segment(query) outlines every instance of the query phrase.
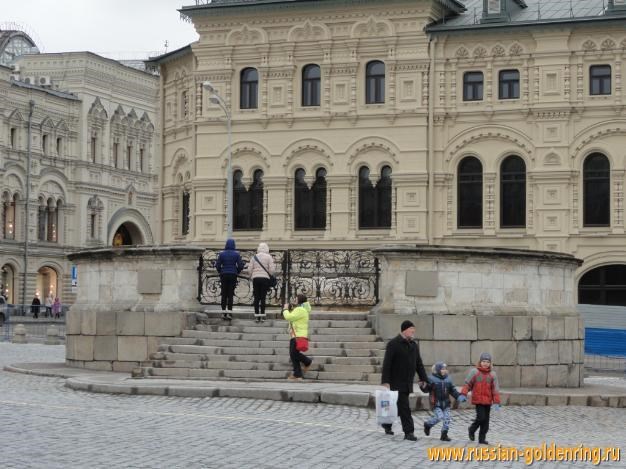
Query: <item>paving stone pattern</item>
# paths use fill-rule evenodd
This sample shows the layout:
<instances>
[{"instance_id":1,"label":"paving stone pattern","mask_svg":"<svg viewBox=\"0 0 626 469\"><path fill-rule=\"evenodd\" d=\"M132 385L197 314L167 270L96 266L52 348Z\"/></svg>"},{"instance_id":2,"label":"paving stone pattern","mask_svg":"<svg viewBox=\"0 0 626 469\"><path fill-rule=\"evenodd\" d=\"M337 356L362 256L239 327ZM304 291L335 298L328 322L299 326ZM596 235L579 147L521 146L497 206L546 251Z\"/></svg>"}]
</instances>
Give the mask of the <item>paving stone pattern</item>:
<instances>
[{"instance_id":1,"label":"paving stone pattern","mask_svg":"<svg viewBox=\"0 0 626 469\"><path fill-rule=\"evenodd\" d=\"M373 410L364 408L229 398L186 398L92 394L66 389L61 378L47 378L0 371L0 421L2 425L2 449L0 468L342 468L445 467L485 467L484 463L459 463L451 465L427 461L426 447L444 444L436 438L420 435L417 443L403 442L399 424L395 424L396 435L388 438L376 427ZM626 452L626 409L579 407L507 407L494 414L489 438L492 443L506 445L538 445L545 441L566 445L620 446ZM64 346L24 345L0 343L0 367L16 362L63 361ZM450 435L455 440L446 445L470 446L464 434L473 414L472 410L455 411ZM429 413L417 412L414 416L418 430ZM572 467L566 464L540 463L531 467ZM520 463L501 463L497 467L528 467ZM599 467L624 467L624 463L604 463ZM594 467L589 463L573 467Z\"/></svg>"}]
</instances>

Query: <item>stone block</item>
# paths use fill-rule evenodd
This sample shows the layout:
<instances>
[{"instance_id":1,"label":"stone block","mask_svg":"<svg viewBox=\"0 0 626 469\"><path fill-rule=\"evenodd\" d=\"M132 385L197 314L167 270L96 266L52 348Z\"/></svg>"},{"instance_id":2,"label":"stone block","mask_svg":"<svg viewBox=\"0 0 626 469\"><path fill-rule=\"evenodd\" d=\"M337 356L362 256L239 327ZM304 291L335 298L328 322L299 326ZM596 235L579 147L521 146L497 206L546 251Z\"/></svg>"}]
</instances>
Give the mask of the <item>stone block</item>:
<instances>
[{"instance_id":1,"label":"stone block","mask_svg":"<svg viewBox=\"0 0 626 469\"><path fill-rule=\"evenodd\" d=\"M584 340L585 336L585 330L584 321L581 317L578 322L579 334L578 333L579 339Z\"/></svg>"},{"instance_id":2,"label":"stone block","mask_svg":"<svg viewBox=\"0 0 626 469\"><path fill-rule=\"evenodd\" d=\"M549 365L547 368L547 387L566 387L568 382L568 365Z\"/></svg>"},{"instance_id":3,"label":"stone block","mask_svg":"<svg viewBox=\"0 0 626 469\"><path fill-rule=\"evenodd\" d=\"M182 320L179 312L145 312L145 334L149 336L180 336L182 331Z\"/></svg>"},{"instance_id":4,"label":"stone block","mask_svg":"<svg viewBox=\"0 0 626 469\"><path fill-rule=\"evenodd\" d=\"M620 396L609 396L608 399L608 406L614 408L620 407L619 406Z\"/></svg>"},{"instance_id":5,"label":"stone block","mask_svg":"<svg viewBox=\"0 0 626 469\"><path fill-rule=\"evenodd\" d=\"M522 366L520 371L521 375L520 383L521 387L546 387L547 381L547 367L543 366Z\"/></svg>"},{"instance_id":6,"label":"stone block","mask_svg":"<svg viewBox=\"0 0 626 469\"><path fill-rule=\"evenodd\" d=\"M566 406L568 402L568 396L566 395L547 395L547 405L550 406Z\"/></svg>"},{"instance_id":7,"label":"stone block","mask_svg":"<svg viewBox=\"0 0 626 469\"><path fill-rule=\"evenodd\" d=\"M513 319L513 338L516 340L529 340L532 336L532 318L524 316L515 316Z\"/></svg>"},{"instance_id":8,"label":"stone block","mask_svg":"<svg viewBox=\"0 0 626 469\"><path fill-rule=\"evenodd\" d=\"M439 361L444 361L447 365L471 366L470 357L470 341L435 341L420 341L420 353L425 366L429 366Z\"/></svg>"},{"instance_id":9,"label":"stone block","mask_svg":"<svg viewBox=\"0 0 626 469\"><path fill-rule=\"evenodd\" d=\"M92 361L94 358L93 354L94 342L94 336L81 335L79 336L73 336L73 349L72 354L73 358L77 360L88 361Z\"/></svg>"},{"instance_id":10,"label":"stone block","mask_svg":"<svg viewBox=\"0 0 626 469\"><path fill-rule=\"evenodd\" d=\"M603 396L593 395L594 396L590 396L589 403L590 407L607 407L609 403L608 401L608 397L607 396Z\"/></svg>"},{"instance_id":11,"label":"stone block","mask_svg":"<svg viewBox=\"0 0 626 469\"><path fill-rule=\"evenodd\" d=\"M580 340L571 340L572 348L572 362L576 364L583 363L584 359L584 341Z\"/></svg>"},{"instance_id":12,"label":"stone block","mask_svg":"<svg viewBox=\"0 0 626 469\"><path fill-rule=\"evenodd\" d=\"M536 343L532 341L521 341L517 343L517 363L520 365L536 365Z\"/></svg>"},{"instance_id":13,"label":"stone block","mask_svg":"<svg viewBox=\"0 0 626 469\"><path fill-rule=\"evenodd\" d=\"M144 361L148 359L147 341L147 337L143 336L118 336L118 361Z\"/></svg>"},{"instance_id":14,"label":"stone block","mask_svg":"<svg viewBox=\"0 0 626 469\"><path fill-rule=\"evenodd\" d=\"M113 370L111 361L91 361L89 362L85 362L84 364L84 368L87 369L99 371L111 371Z\"/></svg>"},{"instance_id":15,"label":"stone block","mask_svg":"<svg viewBox=\"0 0 626 469\"><path fill-rule=\"evenodd\" d=\"M66 321L66 335L79 335L81 332L81 314L78 310L74 308L69 308L71 309L67 312Z\"/></svg>"},{"instance_id":16,"label":"stone block","mask_svg":"<svg viewBox=\"0 0 626 469\"><path fill-rule=\"evenodd\" d=\"M562 340L558 341L559 353L559 362L562 364L573 364L572 341L570 340Z\"/></svg>"},{"instance_id":17,"label":"stone block","mask_svg":"<svg viewBox=\"0 0 626 469\"><path fill-rule=\"evenodd\" d=\"M216 397L219 395L218 388L214 387L189 387L173 386L169 386L168 391L168 396L184 397L195 398Z\"/></svg>"},{"instance_id":18,"label":"stone block","mask_svg":"<svg viewBox=\"0 0 626 469\"><path fill-rule=\"evenodd\" d=\"M536 365L559 364L559 350L557 341L537 341L536 344Z\"/></svg>"},{"instance_id":19,"label":"stone block","mask_svg":"<svg viewBox=\"0 0 626 469\"><path fill-rule=\"evenodd\" d=\"M473 363L477 363L481 353L488 352L492 355L493 364L496 366L503 365L515 365L517 362L517 343L510 340L508 341L477 341L471 343L471 356Z\"/></svg>"},{"instance_id":20,"label":"stone block","mask_svg":"<svg viewBox=\"0 0 626 469\"><path fill-rule=\"evenodd\" d=\"M525 289L519 288L512 289L504 289L504 300L506 304L528 304L528 290L524 288Z\"/></svg>"},{"instance_id":21,"label":"stone block","mask_svg":"<svg viewBox=\"0 0 626 469\"><path fill-rule=\"evenodd\" d=\"M422 315L414 317L412 321L416 327L416 333L415 337L419 340L432 340L434 337L434 324L433 315ZM398 329L399 331L399 324Z\"/></svg>"},{"instance_id":22,"label":"stone block","mask_svg":"<svg viewBox=\"0 0 626 469\"><path fill-rule=\"evenodd\" d=\"M542 406L546 405L546 399L545 395L535 393L523 392L525 393L515 392L509 396L508 403L509 406L517 405L518 406Z\"/></svg>"},{"instance_id":23,"label":"stone block","mask_svg":"<svg viewBox=\"0 0 626 469\"><path fill-rule=\"evenodd\" d=\"M521 368L517 366L504 366L496 365L494 369L497 375L500 387L507 388L519 388L521 383Z\"/></svg>"},{"instance_id":24,"label":"stone block","mask_svg":"<svg viewBox=\"0 0 626 469\"><path fill-rule=\"evenodd\" d=\"M115 361L112 363L113 369L113 371L118 372L120 372L131 373L133 369L137 368L139 366L139 362L125 362Z\"/></svg>"},{"instance_id":25,"label":"stone block","mask_svg":"<svg viewBox=\"0 0 626 469\"><path fill-rule=\"evenodd\" d=\"M587 406L589 402L589 396L585 395L571 395L570 397L569 395L568 405L573 406Z\"/></svg>"},{"instance_id":26,"label":"stone block","mask_svg":"<svg viewBox=\"0 0 626 469\"><path fill-rule=\"evenodd\" d=\"M81 314L81 335L96 335L96 311L83 311Z\"/></svg>"},{"instance_id":27,"label":"stone block","mask_svg":"<svg viewBox=\"0 0 626 469\"><path fill-rule=\"evenodd\" d=\"M513 317L509 316L479 316L477 319L477 332L479 340L508 340L512 339L512 335Z\"/></svg>"},{"instance_id":28,"label":"stone block","mask_svg":"<svg viewBox=\"0 0 626 469\"><path fill-rule=\"evenodd\" d=\"M65 354L66 364L70 365L69 364L69 362L75 360L75 338L78 336L72 335L66 335L65 352ZM69 366L74 366L75 365L71 365Z\"/></svg>"},{"instance_id":29,"label":"stone block","mask_svg":"<svg viewBox=\"0 0 626 469\"><path fill-rule=\"evenodd\" d=\"M106 311L104 312L98 312L96 315L96 334L106 336L111 335L115 335L117 331L116 324L116 312L110 311Z\"/></svg>"},{"instance_id":30,"label":"stone block","mask_svg":"<svg viewBox=\"0 0 626 469\"><path fill-rule=\"evenodd\" d=\"M564 339L578 339L579 337L578 325L579 319L576 315L572 317L564 317Z\"/></svg>"},{"instance_id":31,"label":"stone block","mask_svg":"<svg viewBox=\"0 0 626 469\"><path fill-rule=\"evenodd\" d=\"M436 297L438 293L439 281L438 276L438 272L434 271L407 271L405 281L405 296L430 297Z\"/></svg>"},{"instance_id":32,"label":"stone block","mask_svg":"<svg viewBox=\"0 0 626 469\"><path fill-rule=\"evenodd\" d=\"M536 341L542 340L546 340L548 336L548 318L543 316L536 316L532 318L532 339Z\"/></svg>"},{"instance_id":33,"label":"stone block","mask_svg":"<svg viewBox=\"0 0 626 469\"><path fill-rule=\"evenodd\" d=\"M477 324L475 316L446 315L434 316L434 340L477 340Z\"/></svg>"},{"instance_id":34,"label":"stone block","mask_svg":"<svg viewBox=\"0 0 626 469\"><path fill-rule=\"evenodd\" d=\"M461 304L474 303L475 299L475 293L476 289L467 287L463 288L452 288L451 290L450 301L454 303Z\"/></svg>"},{"instance_id":35,"label":"stone block","mask_svg":"<svg viewBox=\"0 0 626 469\"><path fill-rule=\"evenodd\" d=\"M117 312L116 324L117 328L117 335L126 335L130 336L137 335L145 335L145 312L129 311L124 311L122 312Z\"/></svg>"},{"instance_id":36,"label":"stone block","mask_svg":"<svg viewBox=\"0 0 626 469\"><path fill-rule=\"evenodd\" d=\"M548 318L548 339L553 340L557 340L564 339L564 318Z\"/></svg>"},{"instance_id":37,"label":"stone block","mask_svg":"<svg viewBox=\"0 0 626 469\"><path fill-rule=\"evenodd\" d=\"M568 374L567 387L574 388L580 387L583 383L580 380L580 376L581 364L569 364L568 367Z\"/></svg>"},{"instance_id":38,"label":"stone block","mask_svg":"<svg viewBox=\"0 0 626 469\"><path fill-rule=\"evenodd\" d=\"M359 393L355 392L344 392L322 391L320 394L320 401L327 404L344 405L360 407L366 407L369 401L370 395L366 392Z\"/></svg>"},{"instance_id":39,"label":"stone block","mask_svg":"<svg viewBox=\"0 0 626 469\"><path fill-rule=\"evenodd\" d=\"M459 286L462 288L483 288L482 279L482 274L473 272L459 272Z\"/></svg>"},{"instance_id":40,"label":"stone block","mask_svg":"<svg viewBox=\"0 0 626 469\"><path fill-rule=\"evenodd\" d=\"M96 336L94 340L94 360L107 360L112 361L117 360L117 336Z\"/></svg>"},{"instance_id":41,"label":"stone block","mask_svg":"<svg viewBox=\"0 0 626 469\"><path fill-rule=\"evenodd\" d=\"M162 290L162 270L141 270L137 272L137 292L141 294L161 294Z\"/></svg>"}]
</instances>

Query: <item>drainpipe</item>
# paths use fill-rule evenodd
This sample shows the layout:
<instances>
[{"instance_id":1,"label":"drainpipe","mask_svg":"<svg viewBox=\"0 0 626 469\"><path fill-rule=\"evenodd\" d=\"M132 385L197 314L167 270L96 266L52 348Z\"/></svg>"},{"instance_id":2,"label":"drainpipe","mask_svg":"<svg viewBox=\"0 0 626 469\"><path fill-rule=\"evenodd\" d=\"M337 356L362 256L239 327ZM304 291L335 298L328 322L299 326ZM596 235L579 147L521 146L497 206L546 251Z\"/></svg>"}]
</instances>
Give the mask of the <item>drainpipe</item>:
<instances>
[{"instance_id":1,"label":"drainpipe","mask_svg":"<svg viewBox=\"0 0 626 469\"><path fill-rule=\"evenodd\" d=\"M435 54L436 38L431 37L429 43L429 56L430 61L429 68L428 106L427 151L427 164L428 182L427 205L427 214L426 233L427 243L432 245L432 235L434 230L432 225L435 218L433 213L434 207L434 113L435 91Z\"/></svg>"},{"instance_id":2,"label":"drainpipe","mask_svg":"<svg viewBox=\"0 0 626 469\"><path fill-rule=\"evenodd\" d=\"M29 103L28 128L27 139L27 154L26 177L25 207L24 212L24 264L22 290L22 305L26 305L27 274L28 266L28 253L29 247L28 243L29 233L28 228L29 210L30 188L31 165L32 147L31 143L32 137L32 118L35 105L34 100L30 100Z\"/></svg>"}]
</instances>

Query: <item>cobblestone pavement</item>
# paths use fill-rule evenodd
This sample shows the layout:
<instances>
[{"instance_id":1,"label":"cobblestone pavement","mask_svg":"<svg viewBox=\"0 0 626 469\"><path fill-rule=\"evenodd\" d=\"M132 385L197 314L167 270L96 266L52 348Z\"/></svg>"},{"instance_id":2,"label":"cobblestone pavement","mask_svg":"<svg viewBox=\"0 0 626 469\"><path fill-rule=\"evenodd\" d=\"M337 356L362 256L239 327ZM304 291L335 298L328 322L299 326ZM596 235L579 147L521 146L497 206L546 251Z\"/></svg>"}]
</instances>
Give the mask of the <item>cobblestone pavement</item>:
<instances>
[{"instance_id":1,"label":"cobblestone pavement","mask_svg":"<svg viewBox=\"0 0 626 469\"><path fill-rule=\"evenodd\" d=\"M0 371L0 412L2 452L0 462L2 468L354 468L437 467L481 467L496 465L476 462L453 463L428 462L427 447L444 445L435 437L424 438L420 427L427 416L426 412L414 413L419 441L415 443L403 441L400 426L395 425L396 436L386 436L376 427L373 412L364 408L226 398L184 398L95 394L72 391L64 387L62 379L40 377ZM493 413L491 429L488 437L492 444L521 447L553 442L559 445L620 446L622 453L626 452L626 409L579 407L509 407ZM63 361L64 346L0 344L0 366L18 362L47 361ZM472 409L452 412L453 420L450 436L455 440L445 446L471 446L466 437L466 429L473 416ZM536 463L531 467L573 467L568 463ZM602 463L600 467L625 467L624 455L621 462ZM525 467L523 462L501 463L497 467ZM591 463L579 463L574 467L593 467ZM438 436L437 427L432 434Z\"/></svg>"}]
</instances>

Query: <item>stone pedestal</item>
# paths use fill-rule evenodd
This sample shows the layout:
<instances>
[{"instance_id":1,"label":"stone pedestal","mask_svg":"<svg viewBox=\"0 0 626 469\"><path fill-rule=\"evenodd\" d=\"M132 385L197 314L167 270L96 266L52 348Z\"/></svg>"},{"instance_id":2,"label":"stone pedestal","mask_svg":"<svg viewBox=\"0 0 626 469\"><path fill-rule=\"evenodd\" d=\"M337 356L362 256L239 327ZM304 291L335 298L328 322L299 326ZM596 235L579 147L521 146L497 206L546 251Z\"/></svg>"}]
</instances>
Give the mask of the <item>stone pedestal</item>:
<instances>
[{"instance_id":1,"label":"stone pedestal","mask_svg":"<svg viewBox=\"0 0 626 469\"><path fill-rule=\"evenodd\" d=\"M380 303L374 308L376 332L386 340L398 334L400 323L408 318L415 323L422 357L427 367L439 360L447 363L455 384L461 385L469 368L477 362L481 352L491 352L501 387L580 387L583 381L584 326L576 307L574 272L582 262L571 255L521 250L435 246L386 246L373 250L380 260Z\"/></svg>"},{"instance_id":2,"label":"stone pedestal","mask_svg":"<svg viewBox=\"0 0 626 469\"><path fill-rule=\"evenodd\" d=\"M82 251L67 256L78 268L78 297L68 312L66 327L66 361L68 365L102 370L129 371L147 359L157 349L163 337L180 337L182 330L195 324L195 313L202 309L198 301L198 260L204 249L199 247L165 246L153 247L138 247L95 249Z\"/></svg>"}]
</instances>

